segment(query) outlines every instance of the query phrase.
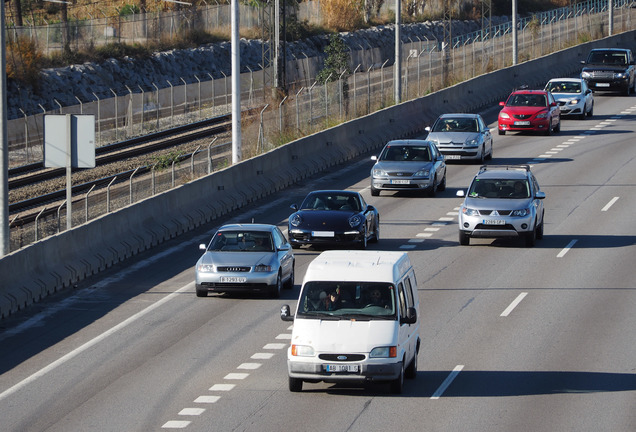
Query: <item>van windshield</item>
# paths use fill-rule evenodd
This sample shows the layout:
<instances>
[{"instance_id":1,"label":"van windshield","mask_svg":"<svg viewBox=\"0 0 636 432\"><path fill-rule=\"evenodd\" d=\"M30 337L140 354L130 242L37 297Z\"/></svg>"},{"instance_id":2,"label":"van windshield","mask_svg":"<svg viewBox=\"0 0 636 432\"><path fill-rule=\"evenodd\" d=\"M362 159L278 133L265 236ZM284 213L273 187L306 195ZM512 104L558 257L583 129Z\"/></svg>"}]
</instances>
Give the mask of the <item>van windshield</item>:
<instances>
[{"instance_id":1,"label":"van windshield","mask_svg":"<svg viewBox=\"0 0 636 432\"><path fill-rule=\"evenodd\" d=\"M396 313L395 288L393 284L382 282L345 282L323 281L312 281L305 284L299 300L297 316L308 317L327 318L327 317L348 319L357 317L369 319L396 319Z\"/></svg>"}]
</instances>

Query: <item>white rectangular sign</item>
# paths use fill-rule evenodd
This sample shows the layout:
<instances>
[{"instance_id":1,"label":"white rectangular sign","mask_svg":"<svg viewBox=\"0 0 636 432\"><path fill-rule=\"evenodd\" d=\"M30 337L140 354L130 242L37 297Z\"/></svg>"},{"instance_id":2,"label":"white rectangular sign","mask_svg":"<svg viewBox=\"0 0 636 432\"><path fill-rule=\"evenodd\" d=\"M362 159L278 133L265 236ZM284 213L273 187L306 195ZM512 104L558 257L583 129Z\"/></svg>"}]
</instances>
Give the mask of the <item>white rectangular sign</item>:
<instances>
[{"instance_id":1,"label":"white rectangular sign","mask_svg":"<svg viewBox=\"0 0 636 432\"><path fill-rule=\"evenodd\" d=\"M44 120L44 161L45 167L67 167L67 151L69 138L71 141L71 166L74 168L95 168L95 115L45 115ZM68 117L70 117L71 124L69 137L67 121Z\"/></svg>"}]
</instances>

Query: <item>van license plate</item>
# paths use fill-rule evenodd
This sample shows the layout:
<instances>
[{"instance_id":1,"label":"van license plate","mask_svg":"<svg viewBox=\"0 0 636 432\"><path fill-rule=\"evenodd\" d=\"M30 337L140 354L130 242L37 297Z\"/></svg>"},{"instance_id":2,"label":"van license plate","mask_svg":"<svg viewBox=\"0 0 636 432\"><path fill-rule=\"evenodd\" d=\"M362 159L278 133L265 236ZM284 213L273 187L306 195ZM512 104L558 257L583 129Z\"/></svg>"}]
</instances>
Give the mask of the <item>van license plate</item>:
<instances>
[{"instance_id":1,"label":"van license plate","mask_svg":"<svg viewBox=\"0 0 636 432\"><path fill-rule=\"evenodd\" d=\"M358 372L359 368L357 364L352 364L350 365L326 365L326 368L327 372Z\"/></svg>"}]
</instances>

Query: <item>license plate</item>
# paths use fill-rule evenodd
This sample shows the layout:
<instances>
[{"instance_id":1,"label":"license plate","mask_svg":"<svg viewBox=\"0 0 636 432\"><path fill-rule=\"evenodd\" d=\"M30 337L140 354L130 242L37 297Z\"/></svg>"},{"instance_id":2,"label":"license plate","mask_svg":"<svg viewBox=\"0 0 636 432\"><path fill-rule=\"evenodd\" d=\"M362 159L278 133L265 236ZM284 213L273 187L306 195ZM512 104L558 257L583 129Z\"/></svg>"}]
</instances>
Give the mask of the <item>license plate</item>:
<instances>
[{"instance_id":1,"label":"license plate","mask_svg":"<svg viewBox=\"0 0 636 432\"><path fill-rule=\"evenodd\" d=\"M611 85L608 83L596 83L596 87L608 87Z\"/></svg>"},{"instance_id":2,"label":"license plate","mask_svg":"<svg viewBox=\"0 0 636 432\"><path fill-rule=\"evenodd\" d=\"M360 367L356 364L350 364L352 365L345 364L347 365L326 365L326 368L327 372L358 372Z\"/></svg>"},{"instance_id":3,"label":"license plate","mask_svg":"<svg viewBox=\"0 0 636 432\"><path fill-rule=\"evenodd\" d=\"M410 182L409 180L395 179L390 181L392 182L390 183L395 184L410 184Z\"/></svg>"},{"instance_id":4,"label":"license plate","mask_svg":"<svg viewBox=\"0 0 636 432\"><path fill-rule=\"evenodd\" d=\"M519 126L525 126L530 125L530 121L516 121L515 120L514 125Z\"/></svg>"},{"instance_id":5,"label":"license plate","mask_svg":"<svg viewBox=\"0 0 636 432\"><path fill-rule=\"evenodd\" d=\"M462 157L459 155L445 155L445 159L459 159Z\"/></svg>"},{"instance_id":6,"label":"license plate","mask_svg":"<svg viewBox=\"0 0 636 432\"><path fill-rule=\"evenodd\" d=\"M483 220L482 224L483 223L485 225L505 225L505 220L499 220L496 219L492 220Z\"/></svg>"},{"instance_id":7,"label":"license plate","mask_svg":"<svg viewBox=\"0 0 636 432\"><path fill-rule=\"evenodd\" d=\"M332 238L335 236L335 232L331 231L313 231L312 234L313 237L327 237Z\"/></svg>"},{"instance_id":8,"label":"license plate","mask_svg":"<svg viewBox=\"0 0 636 432\"><path fill-rule=\"evenodd\" d=\"M233 277L223 276L225 277L220 277L220 282L225 283L244 283L248 280L247 279L246 277Z\"/></svg>"}]
</instances>

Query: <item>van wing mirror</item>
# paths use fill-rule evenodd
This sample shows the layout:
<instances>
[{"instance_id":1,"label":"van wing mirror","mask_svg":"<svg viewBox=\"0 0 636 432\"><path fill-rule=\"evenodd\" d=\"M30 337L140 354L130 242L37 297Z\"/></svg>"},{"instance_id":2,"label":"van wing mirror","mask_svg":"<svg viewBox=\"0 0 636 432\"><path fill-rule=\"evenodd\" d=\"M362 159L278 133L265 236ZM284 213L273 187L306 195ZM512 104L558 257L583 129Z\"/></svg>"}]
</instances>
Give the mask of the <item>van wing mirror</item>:
<instances>
[{"instance_id":1,"label":"van wing mirror","mask_svg":"<svg viewBox=\"0 0 636 432\"><path fill-rule=\"evenodd\" d=\"M401 322L401 323L406 324L415 324L417 321L417 312L415 308L410 306L407 310L406 317L402 317Z\"/></svg>"},{"instance_id":2,"label":"van wing mirror","mask_svg":"<svg viewBox=\"0 0 636 432\"><path fill-rule=\"evenodd\" d=\"M283 305L280 310L280 314L281 320L286 321L293 321L295 316L291 315L291 314L289 305Z\"/></svg>"}]
</instances>

